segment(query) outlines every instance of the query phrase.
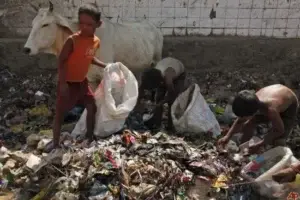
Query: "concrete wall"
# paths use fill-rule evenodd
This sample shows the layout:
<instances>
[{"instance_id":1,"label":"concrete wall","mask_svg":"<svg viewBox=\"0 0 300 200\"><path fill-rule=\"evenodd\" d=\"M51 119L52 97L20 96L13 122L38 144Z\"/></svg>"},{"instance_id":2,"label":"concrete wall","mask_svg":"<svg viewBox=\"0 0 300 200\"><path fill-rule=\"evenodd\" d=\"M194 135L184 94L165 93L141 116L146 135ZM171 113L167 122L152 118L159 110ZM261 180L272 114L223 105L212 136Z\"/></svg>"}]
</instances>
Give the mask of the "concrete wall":
<instances>
[{"instance_id":1,"label":"concrete wall","mask_svg":"<svg viewBox=\"0 0 300 200\"><path fill-rule=\"evenodd\" d=\"M270 36L282 38L294 38L299 36L300 0L51 0L55 5L55 9L62 13L66 17L71 18L76 17L77 8L81 3L90 2L96 2L103 12L105 16L110 17L112 21L119 22L123 20L134 20L144 18L149 20L156 24L162 30L165 35L185 35L198 34L207 35L211 34L222 35L257 36ZM30 5L28 0L0 0L0 15L2 15L0 22L0 36L5 37L26 36L30 30L31 22L35 15L31 5L38 6L47 6L48 0L32 0Z\"/></svg>"}]
</instances>

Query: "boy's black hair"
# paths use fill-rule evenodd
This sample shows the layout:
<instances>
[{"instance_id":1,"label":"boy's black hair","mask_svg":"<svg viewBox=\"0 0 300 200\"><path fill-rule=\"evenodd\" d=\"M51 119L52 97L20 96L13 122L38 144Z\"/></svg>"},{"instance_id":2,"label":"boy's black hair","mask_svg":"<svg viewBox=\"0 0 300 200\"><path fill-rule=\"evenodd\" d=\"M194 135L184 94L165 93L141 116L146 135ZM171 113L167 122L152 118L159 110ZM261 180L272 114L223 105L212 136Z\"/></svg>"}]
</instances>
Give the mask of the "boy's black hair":
<instances>
[{"instance_id":1,"label":"boy's black hair","mask_svg":"<svg viewBox=\"0 0 300 200\"><path fill-rule=\"evenodd\" d=\"M144 89L150 90L158 88L161 84L163 80L163 75L162 77L161 71L155 68L149 68L145 70L142 75L141 80L144 87Z\"/></svg>"},{"instance_id":2,"label":"boy's black hair","mask_svg":"<svg viewBox=\"0 0 300 200\"><path fill-rule=\"evenodd\" d=\"M95 21L99 22L101 18L101 13L97 8L95 5L88 3L89 4L84 4L81 6L80 7L78 11L78 17L81 14L85 14L89 15L94 18Z\"/></svg>"},{"instance_id":3,"label":"boy's black hair","mask_svg":"<svg viewBox=\"0 0 300 200\"><path fill-rule=\"evenodd\" d=\"M247 90L244 90L239 92L233 101L232 105L232 109L235 115L239 117L244 117L251 116L257 112L259 108L260 104L260 102L258 98L255 93L255 92Z\"/></svg>"}]
</instances>

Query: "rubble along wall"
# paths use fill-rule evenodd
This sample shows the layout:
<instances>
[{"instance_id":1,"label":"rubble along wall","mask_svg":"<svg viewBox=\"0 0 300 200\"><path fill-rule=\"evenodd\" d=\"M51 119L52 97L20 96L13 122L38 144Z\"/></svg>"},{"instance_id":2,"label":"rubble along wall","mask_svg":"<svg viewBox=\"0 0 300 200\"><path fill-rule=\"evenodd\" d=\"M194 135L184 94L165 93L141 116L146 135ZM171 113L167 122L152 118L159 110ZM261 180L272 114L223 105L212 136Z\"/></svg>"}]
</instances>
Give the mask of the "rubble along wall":
<instances>
[{"instance_id":1,"label":"rubble along wall","mask_svg":"<svg viewBox=\"0 0 300 200\"><path fill-rule=\"evenodd\" d=\"M190 70L199 72L202 71L213 71L220 68L228 70L233 69L254 69L258 68L269 69L280 67L278 68L288 69L295 65L299 65L300 41L296 39L278 39L258 38L236 37L198 37L194 36L186 37L179 37L165 36L164 43L164 56L172 56L182 60L186 67ZM40 69L55 69L56 59L54 56L46 54L41 54L34 56L30 56L23 54L22 49L25 43L26 39L0 38L0 64L9 67L16 72L26 73L27 69L33 70L34 71Z\"/></svg>"}]
</instances>

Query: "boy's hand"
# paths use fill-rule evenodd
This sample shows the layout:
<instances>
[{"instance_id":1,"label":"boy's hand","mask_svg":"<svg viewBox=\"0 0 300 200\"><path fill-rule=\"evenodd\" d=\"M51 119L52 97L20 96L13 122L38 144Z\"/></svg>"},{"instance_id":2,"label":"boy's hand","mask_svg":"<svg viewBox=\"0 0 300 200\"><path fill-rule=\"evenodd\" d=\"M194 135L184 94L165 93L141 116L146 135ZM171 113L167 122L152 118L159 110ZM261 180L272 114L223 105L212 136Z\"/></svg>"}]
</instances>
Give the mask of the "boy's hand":
<instances>
[{"instance_id":1,"label":"boy's hand","mask_svg":"<svg viewBox=\"0 0 300 200\"><path fill-rule=\"evenodd\" d=\"M109 63L105 63L99 60L98 58L94 57L92 61L92 64L96 65L102 68L105 68L108 64Z\"/></svg>"},{"instance_id":2,"label":"boy's hand","mask_svg":"<svg viewBox=\"0 0 300 200\"><path fill-rule=\"evenodd\" d=\"M220 148L224 149L227 144L229 141L229 137L225 136L221 138L220 138L217 143L219 148Z\"/></svg>"},{"instance_id":3,"label":"boy's hand","mask_svg":"<svg viewBox=\"0 0 300 200\"><path fill-rule=\"evenodd\" d=\"M297 174L292 168L287 168L285 169L284 169L280 171L272 176L273 180L279 183L284 183L291 182L295 181L296 177L296 173Z\"/></svg>"},{"instance_id":4,"label":"boy's hand","mask_svg":"<svg viewBox=\"0 0 300 200\"><path fill-rule=\"evenodd\" d=\"M108 65L108 63L104 63L102 64L104 65L98 67L106 68Z\"/></svg>"}]
</instances>

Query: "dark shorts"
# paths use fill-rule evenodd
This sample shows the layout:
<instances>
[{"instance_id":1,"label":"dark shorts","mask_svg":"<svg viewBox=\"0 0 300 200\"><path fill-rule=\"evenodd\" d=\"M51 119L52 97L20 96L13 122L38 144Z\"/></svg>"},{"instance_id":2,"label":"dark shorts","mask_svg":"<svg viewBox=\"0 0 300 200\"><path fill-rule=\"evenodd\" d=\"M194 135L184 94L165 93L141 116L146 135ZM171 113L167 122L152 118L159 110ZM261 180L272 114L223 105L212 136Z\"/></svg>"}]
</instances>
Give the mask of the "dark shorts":
<instances>
[{"instance_id":1,"label":"dark shorts","mask_svg":"<svg viewBox=\"0 0 300 200\"><path fill-rule=\"evenodd\" d=\"M59 88L58 86L57 95L57 99L56 110L60 110L64 112L66 112L70 110L77 104L81 104L85 105L94 102L94 94L90 87L89 87L87 79L83 80L85 81L79 82L67 82L68 86L68 90L67 94L60 94Z\"/></svg>"},{"instance_id":2,"label":"dark shorts","mask_svg":"<svg viewBox=\"0 0 300 200\"><path fill-rule=\"evenodd\" d=\"M285 139L289 136L293 129L296 123L297 118L298 106L298 102L294 102L283 112L280 115L284 125L284 135L277 139ZM270 128L272 127L267 117L262 115L259 115L259 114L255 116L255 120L256 124L269 124L268 128Z\"/></svg>"}]
</instances>

